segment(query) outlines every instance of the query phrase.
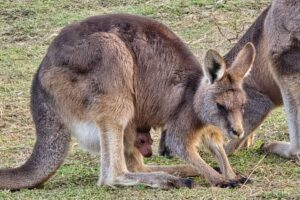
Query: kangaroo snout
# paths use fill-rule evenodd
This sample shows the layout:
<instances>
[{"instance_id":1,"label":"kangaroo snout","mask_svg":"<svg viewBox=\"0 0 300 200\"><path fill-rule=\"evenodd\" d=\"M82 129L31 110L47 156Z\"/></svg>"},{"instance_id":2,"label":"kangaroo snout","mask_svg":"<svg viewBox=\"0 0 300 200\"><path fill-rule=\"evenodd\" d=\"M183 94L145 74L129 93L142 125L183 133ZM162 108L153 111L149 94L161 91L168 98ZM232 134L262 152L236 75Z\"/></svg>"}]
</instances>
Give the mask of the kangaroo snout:
<instances>
[{"instance_id":1,"label":"kangaroo snout","mask_svg":"<svg viewBox=\"0 0 300 200\"><path fill-rule=\"evenodd\" d=\"M236 138L242 138L244 134L244 131L242 127L236 128L231 127L229 130L230 135L229 133L229 135L234 138L238 137Z\"/></svg>"},{"instance_id":2,"label":"kangaroo snout","mask_svg":"<svg viewBox=\"0 0 300 200\"><path fill-rule=\"evenodd\" d=\"M234 110L230 115L229 113L229 123L228 130L229 136L233 139L238 138L242 138L244 134L243 121L242 117L242 113L238 111Z\"/></svg>"}]
</instances>

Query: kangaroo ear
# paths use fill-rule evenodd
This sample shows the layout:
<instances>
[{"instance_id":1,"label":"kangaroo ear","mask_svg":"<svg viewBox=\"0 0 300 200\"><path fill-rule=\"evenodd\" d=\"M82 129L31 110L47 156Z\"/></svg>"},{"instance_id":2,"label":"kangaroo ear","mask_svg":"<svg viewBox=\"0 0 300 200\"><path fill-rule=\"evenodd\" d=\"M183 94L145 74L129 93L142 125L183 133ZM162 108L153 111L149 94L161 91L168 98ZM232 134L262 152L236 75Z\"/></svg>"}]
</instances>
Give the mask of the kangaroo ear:
<instances>
[{"instance_id":1,"label":"kangaroo ear","mask_svg":"<svg viewBox=\"0 0 300 200\"><path fill-rule=\"evenodd\" d=\"M213 50L208 50L205 56L203 70L205 78L208 79L211 84L212 84L216 81L220 80L224 75L226 70L226 65L224 60L220 54L217 51Z\"/></svg>"},{"instance_id":2,"label":"kangaroo ear","mask_svg":"<svg viewBox=\"0 0 300 200\"><path fill-rule=\"evenodd\" d=\"M254 45L251 43L247 43L240 51L237 56L233 62L232 66L227 70L228 74L231 75L232 78L237 81L241 81L247 74L250 71L254 61L255 60L256 52Z\"/></svg>"}]
</instances>

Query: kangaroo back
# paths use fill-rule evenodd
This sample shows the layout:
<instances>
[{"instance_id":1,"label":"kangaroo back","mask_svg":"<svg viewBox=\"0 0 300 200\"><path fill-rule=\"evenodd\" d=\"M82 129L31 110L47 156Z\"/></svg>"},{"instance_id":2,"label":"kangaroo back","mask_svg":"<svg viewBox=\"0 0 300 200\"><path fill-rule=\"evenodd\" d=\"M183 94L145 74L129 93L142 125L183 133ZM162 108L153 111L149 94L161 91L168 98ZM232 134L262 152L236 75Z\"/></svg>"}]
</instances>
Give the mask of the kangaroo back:
<instances>
[{"instance_id":1,"label":"kangaroo back","mask_svg":"<svg viewBox=\"0 0 300 200\"><path fill-rule=\"evenodd\" d=\"M51 176L62 163L65 156L68 150L68 145L70 140L70 136L62 122L62 121L57 115L55 110L51 106L51 102L41 85L37 74L33 81L31 93L31 108L33 117L36 127L36 143L29 159L20 167L12 169L0 169L0 189L9 189L13 190L25 188L34 188L41 184L51 177Z\"/></svg>"}]
</instances>

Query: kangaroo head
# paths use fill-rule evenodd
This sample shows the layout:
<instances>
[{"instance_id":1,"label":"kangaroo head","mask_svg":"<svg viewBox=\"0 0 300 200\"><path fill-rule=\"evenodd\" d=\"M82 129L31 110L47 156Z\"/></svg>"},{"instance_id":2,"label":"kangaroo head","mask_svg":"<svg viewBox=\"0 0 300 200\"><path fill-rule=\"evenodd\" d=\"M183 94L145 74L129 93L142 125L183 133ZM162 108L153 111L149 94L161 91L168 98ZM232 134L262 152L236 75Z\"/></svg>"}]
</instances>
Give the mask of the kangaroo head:
<instances>
[{"instance_id":1,"label":"kangaroo head","mask_svg":"<svg viewBox=\"0 0 300 200\"><path fill-rule=\"evenodd\" d=\"M233 63L231 67L227 69L225 62L222 57L215 50L209 50L206 54L203 69L204 76L200 85L199 86L194 99L194 108L198 116L203 123L213 125L218 127L227 135L231 138L238 138L242 137L244 133L243 124L243 110L246 100L246 95L242 87L242 83L244 78L254 62L255 54L255 48L251 43L247 43L239 53Z\"/></svg>"}]
</instances>

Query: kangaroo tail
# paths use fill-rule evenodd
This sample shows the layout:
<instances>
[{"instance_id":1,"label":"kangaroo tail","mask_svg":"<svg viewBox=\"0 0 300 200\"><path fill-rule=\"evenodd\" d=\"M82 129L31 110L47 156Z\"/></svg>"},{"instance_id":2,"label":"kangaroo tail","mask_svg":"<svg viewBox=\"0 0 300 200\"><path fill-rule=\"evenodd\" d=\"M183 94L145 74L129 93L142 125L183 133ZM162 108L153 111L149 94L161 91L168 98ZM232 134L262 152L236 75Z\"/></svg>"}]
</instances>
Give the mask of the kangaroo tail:
<instances>
[{"instance_id":1,"label":"kangaroo tail","mask_svg":"<svg viewBox=\"0 0 300 200\"><path fill-rule=\"evenodd\" d=\"M34 188L40 185L51 177L62 163L67 153L70 139L70 134L60 118L52 107L51 98L47 94L41 85L41 84L37 74L33 81L31 93L31 109L36 128L36 142L32 153L28 160L21 166L17 168L5 169L0 169L0 189L18 190L24 188Z\"/></svg>"}]
</instances>

